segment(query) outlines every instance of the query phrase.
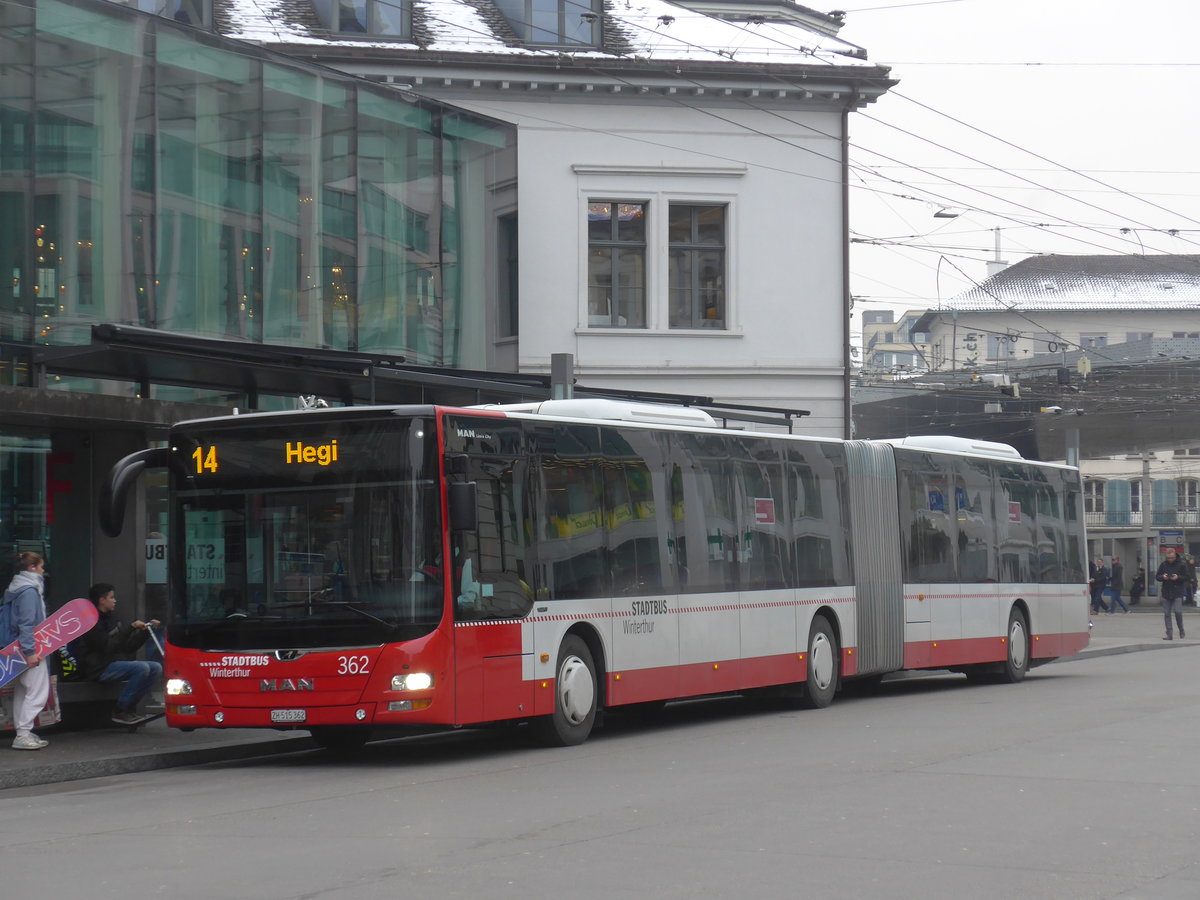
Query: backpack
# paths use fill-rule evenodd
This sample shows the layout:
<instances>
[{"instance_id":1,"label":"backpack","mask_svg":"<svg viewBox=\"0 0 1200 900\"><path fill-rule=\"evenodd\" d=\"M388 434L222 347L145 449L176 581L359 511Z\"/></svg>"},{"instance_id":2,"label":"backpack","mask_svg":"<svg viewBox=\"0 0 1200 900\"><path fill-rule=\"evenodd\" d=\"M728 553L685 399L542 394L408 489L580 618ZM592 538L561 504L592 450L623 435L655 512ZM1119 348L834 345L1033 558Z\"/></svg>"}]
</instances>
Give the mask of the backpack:
<instances>
[{"instance_id":1,"label":"backpack","mask_svg":"<svg viewBox=\"0 0 1200 900\"><path fill-rule=\"evenodd\" d=\"M0 648L6 647L17 638L17 634L13 624L12 617L13 604L12 600L6 598L0 604Z\"/></svg>"}]
</instances>

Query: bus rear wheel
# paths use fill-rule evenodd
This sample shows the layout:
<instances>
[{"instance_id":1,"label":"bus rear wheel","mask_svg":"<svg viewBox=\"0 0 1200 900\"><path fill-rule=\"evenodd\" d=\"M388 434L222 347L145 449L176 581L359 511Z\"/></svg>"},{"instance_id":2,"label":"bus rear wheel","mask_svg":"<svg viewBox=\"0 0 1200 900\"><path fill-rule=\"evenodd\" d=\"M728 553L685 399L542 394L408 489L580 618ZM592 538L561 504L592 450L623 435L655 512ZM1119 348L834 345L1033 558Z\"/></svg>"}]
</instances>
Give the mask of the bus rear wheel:
<instances>
[{"instance_id":1,"label":"bus rear wheel","mask_svg":"<svg viewBox=\"0 0 1200 900\"><path fill-rule=\"evenodd\" d=\"M559 650L554 683L555 705L554 712L533 722L534 735L540 743L549 746L571 746L583 743L592 731L597 713L598 695L596 673L592 655L586 643L577 635L569 635L564 638Z\"/></svg>"},{"instance_id":2,"label":"bus rear wheel","mask_svg":"<svg viewBox=\"0 0 1200 900\"><path fill-rule=\"evenodd\" d=\"M802 684L799 699L800 705L809 708L825 708L833 701L838 687L840 654L836 638L828 620L821 614L812 619L808 644L806 681Z\"/></svg>"}]
</instances>

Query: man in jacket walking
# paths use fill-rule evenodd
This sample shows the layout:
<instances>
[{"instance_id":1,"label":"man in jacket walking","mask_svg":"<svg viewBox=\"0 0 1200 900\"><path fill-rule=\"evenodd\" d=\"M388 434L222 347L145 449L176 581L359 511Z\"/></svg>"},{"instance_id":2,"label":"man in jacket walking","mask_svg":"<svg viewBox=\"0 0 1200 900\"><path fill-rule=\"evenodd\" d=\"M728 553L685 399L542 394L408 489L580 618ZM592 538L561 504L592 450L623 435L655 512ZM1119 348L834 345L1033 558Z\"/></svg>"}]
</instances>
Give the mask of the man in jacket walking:
<instances>
[{"instance_id":1,"label":"man in jacket walking","mask_svg":"<svg viewBox=\"0 0 1200 900\"><path fill-rule=\"evenodd\" d=\"M1173 547L1168 547L1163 561L1156 571L1155 580L1162 584L1160 592L1166 632L1164 640L1172 640L1172 613L1178 627L1179 637L1184 640L1185 634L1183 623L1182 603L1186 594L1189 577L1188 566Z\"/></svg>"}]
</instances>

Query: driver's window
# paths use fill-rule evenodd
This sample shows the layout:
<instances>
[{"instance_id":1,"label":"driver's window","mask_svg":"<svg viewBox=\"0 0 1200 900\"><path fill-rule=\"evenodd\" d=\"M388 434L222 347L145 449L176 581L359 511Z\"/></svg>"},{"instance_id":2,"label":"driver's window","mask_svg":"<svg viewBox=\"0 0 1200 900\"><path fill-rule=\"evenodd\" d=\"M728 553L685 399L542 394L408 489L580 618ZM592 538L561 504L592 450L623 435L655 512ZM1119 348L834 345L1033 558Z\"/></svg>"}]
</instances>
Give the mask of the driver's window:
<instances>
[{"instance_id":1,"label":"driver's window","mask_svg":"<svg viewBox=\"0 0 1200 900\"><path fill-rule=\"evenodd\" d=\"M521 617L530 611L535 596L531 581L533 568L528 539L533 532L524 475L525 464L519 460L471 458L468 477L476 483L478 528L474 531L453 534L455 593L455 615L457 620L474 620Z\"/></svg>"}]
</instances>

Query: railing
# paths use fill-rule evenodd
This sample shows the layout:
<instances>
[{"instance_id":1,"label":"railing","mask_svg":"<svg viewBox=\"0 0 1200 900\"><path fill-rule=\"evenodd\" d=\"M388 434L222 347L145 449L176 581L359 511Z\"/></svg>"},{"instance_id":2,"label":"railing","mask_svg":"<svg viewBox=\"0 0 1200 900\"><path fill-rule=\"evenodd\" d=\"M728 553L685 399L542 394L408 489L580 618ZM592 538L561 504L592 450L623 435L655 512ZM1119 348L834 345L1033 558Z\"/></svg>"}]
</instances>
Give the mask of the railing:
<instances>
[{"instance_id":1,"label":"railing","mask_svg":"<svg viewBox=\"0 0 1200 900\"><path fill-rule=\"evenodd\" d=\"M1106 527L1126 528L1143 526L1144 513L1125 510L1108 510L1101 512L1085 512L1085 523L1089 528ZM1151 510L1150 515L1150 526L1156 528L1162 527L1189 526L1200 527L1200 509L1173 508L1162 510Z\"/></svg>"}]
</instances>

